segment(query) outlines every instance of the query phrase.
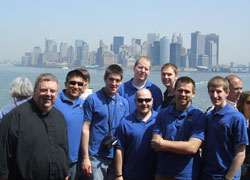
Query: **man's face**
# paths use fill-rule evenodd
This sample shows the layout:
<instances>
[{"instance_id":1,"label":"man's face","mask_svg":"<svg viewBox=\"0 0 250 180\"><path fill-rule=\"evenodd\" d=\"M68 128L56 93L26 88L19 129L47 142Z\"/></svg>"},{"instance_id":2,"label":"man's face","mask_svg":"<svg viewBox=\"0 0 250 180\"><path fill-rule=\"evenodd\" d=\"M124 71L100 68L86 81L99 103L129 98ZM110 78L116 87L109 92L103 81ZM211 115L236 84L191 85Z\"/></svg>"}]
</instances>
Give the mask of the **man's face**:
<instances>
[{"instance_id":1,"label":"man's face","mask_svg":"<svg viewBox=\"0 0 250 180\"><path fill-rule=\"evenodd\" d=\"M231 82L230 88L230 92L228 96L228 100L232 101L233 102L237 102L235 101L239 100L240 96L242 92L242 81L240 79L236 78L234 78Z\"/></svg>"},{"instance_id":2,"label":"man's face","mask_svg":"<svg viewBox=\"0 0 250 180\"><path fill-rule=\"evenodd\" d=\"M150 72L150 64L151 66L150 62L143 58L141 58L136 66L134 66L134 79L137 80L142 81L146 81L147 78Z\"/></svg>"},{"instance_id":3,"label":"man's face","mask_svg":"<svg viewBox=\"0 0 250 180\"><path fill-rule=\"evenodd\" d=\"M121 76L118 74L110 74L106 79L104 76L105 86L105 91L108 95L113 97L116 93L122 81Z\"/></svg>"},{"instance_id":4,"label":"man's face","mask_svg":"<svg viewBox=\"0 0 250 180\"><path fill-rule=\"evenodd\" d=\"M49 112L52 108L55 101L57 97L58 86L56 82L54 81L40 81L37 86L34 90L33 97L35 102L39 108L42 112Z\"/></svg>"},{"instance_id":5,"label":"man's face","mask_svg":"<svg viewBox=\"0 0 250 180\"><path fill-rule=\"evenodd\" d=\"M167 67L167 68L162 69L161 74L161 78L162 82L165 86L166 87L174 87L175 81L176 81L178 76L176 75L174 71L171 67Z\"/></svg>"},{"instance_id":6,"label":"man's face","mask_svg":"<svg viewBox=\"0 0 250 180\"><path fill-rule=\"evenodd\" d=\"M83 90L84 82L83 78L75 76L74 76L70 78L65 83L65 85L66 89L65 94L69 99L74 100L78 98L82 92Z\"/></svg>"},{"instance_id":7,"label":"man's face","mask_svg":"<svg viewBox=\"0 0 250 180\"><path fill-rule=\"evenodd\" d=\"M243 108L244 116L247 118L245 119L249 119L250 117L250 97L248 97L245 102L243 106Z\"/></svg>"},{"instance_id":8,"label":"man's face","mask_svg":"<svg viewBox=\"0 0 250 180\"><path fill-rule=\"evenodd\" d=\"M147 90L142 89L144 90L139 90L139 92L138 92L136 97L135 102L137 109L137 113L140 115L144 116L148 114L151 110L152 109L153 99L151 93Z\"/></svg>"},{"instance_id":9,"label":"man's face","mask_svg":"<svg viewBox=\"0 0 250 180\"><path fill-rule=\"evenodd\" d=\"M221 109L227 104L227 100L226 99L229 93L229 91L225 91L223 88L223 86L216 86L218 87L211 86L213 87L209 87L208 92L209 95L211 100L212 104L215 106L216 110L220 110Z\"/></svg>"},{"instance_id":10,"label":"man's face","mask_svg":"<svg viewBox=\"0 0 250 180\"><path fill-rule=\"evenodd\" d=\"M179 110L183 110L188 109L191 104L192 99L195 95L195 92L193 92L193 84L191 83L182 82L178 82L177 86L175 90L176 102L176 109Z\"/></svg>"}]
</instances>

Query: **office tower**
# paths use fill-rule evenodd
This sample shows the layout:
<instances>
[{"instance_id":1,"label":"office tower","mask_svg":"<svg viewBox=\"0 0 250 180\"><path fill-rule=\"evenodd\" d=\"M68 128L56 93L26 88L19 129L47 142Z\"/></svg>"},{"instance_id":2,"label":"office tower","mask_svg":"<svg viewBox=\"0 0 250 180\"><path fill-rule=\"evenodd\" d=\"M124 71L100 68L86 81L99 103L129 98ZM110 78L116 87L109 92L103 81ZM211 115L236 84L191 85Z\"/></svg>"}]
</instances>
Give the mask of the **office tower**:
<instances>
[{"instance_id":1,"label":"office tower","mask_svg":"<svg viewBox=\"0 0 250 180\"><path fill-rule=\"evenodd\" d=\"M67 62L68 60L68 43L66 42L61 42L60 45L60 62Z\"/></svg>"},{"instance_id":2,"label":"office tower","mask_svg":"<svg viewBox=\"0 0 250 180\"><path fill-rule=\"evenodd\" d=\"M215 53L216 55L216 64L214 65L219 65L219 36L213 33L209 34L208 33L205 37L205 46L206 50L205 51L208 56L209 56L210 60L210 62L213 62L212 58L210 58L210 54L212 57ZM214 46L213 44L214 48L216 44L216 50L217 51L213 52L213 55L211 55L211 49L208 48L212 48L209 46L211 46L209 42L213 42L215 44Z\"/></svg>"},{"instance_id":3,"label":"office tower","mask_svg":"<svg viewBox=\"0 0 250 180\"><path fill-rule=\"evenodd\" d=\"M110 65L115 63L114 58L114 53L110 51L106 52L104 52L103 55L103 59L104 67L106 67Z\"/></svg>"},{"instance_id":4,"label":"office tower","mask_svg":"<svg viewBox=\"0 0 250 180\"><path fill-rule=\"evenodd\" d=\"M209 65L209 59L208 55L199 55L198 58L198 66L204 66L208 67Z\"/></svg>"},{"instance_id":5,"label":"office tower","mask_svg":"<svg viewBox=\"0 0 250 180\"><path fill-rule=\"evenodd\" d=\"M160 39L160 35L159 34L157 35L154 33L148 33L147 37L148 45L153 44L155 40L156 41L159 41Z\"/></svg>"},{"instance_id":6,"label":"office tower","mask_svg":"<svg viewBox=\"0 0 250 180\"><path fill-rule=\"evenodd\" d=\"M76 66L84 66L89 65L88 58L89 49L89 45L85 42L82 40L77 40L75 41L76 53L76 63L75 61Z\"/></svg>"},{"instance_id":7,"label":"office tower","mask_svg":"<svg viewBox=\"0 0 250 180\"><path fill-rule=\"evenodd\" d=\"M122 36L117 36L113 37L113 50L114 54L119 54L119 49L123 44L124 46L124 37Z\"/></svg>"},{"instance_id":8,"label":"office tower","mask_svg":"<svg viewBox=\"0 0 250 180\"><path fill-rule=\"evenodd\" d=\"M46 39L45 42L45 53L49 53L54 52L52 53L57 53L57 45L55 41L53 40Z\"/></svg>"},{"instance_id":9,"label":"office tower","mask_svg":"<svg viewBox=\"0 0 250 180\"><path fill-rule=\"evenodd\" d=\"M80 46L81 48L84 42L83 40L75 40L75 53L77 53L77 50Z\"/></svg>"},{"instance_id":10,"label":"office tower","mask_svg":"<svg viewBox=\"0 0 250 180\"><path fill-rule=\"evenodd\" d=\"M33 54L32 61L30 65L35 66L37 66L39 61L39 59L41 52L41 48L39 46L35 46L33 50Z\"/></svg>"},{"instance_id":11,"label":"office tower","mask_svg":"<svg viewBox=\"0 0 250 180\"><path fill-rule=\"evenodd\" d=\"M209 41L207 42L206 43L206 54L208 55L209 59L209 66L216 66L218 65L217 60L217 51L218 53L217 48L217 43L216 43L213 41Z\"/></svg>"},{"instance_id":12,"label":"office tower","mask_svg":"<svg viewBox=\"0 0 250 180\"><path fill-rule=\"evenodd\" d=\"M178 37L177 35L177 43L181 45L182 48L183 46L183 39L181 35L181 34L180 32Z\"/></svg>"},{"instance_id":13,"label":"office tower","mask_svg":"<svg viewBox=\"0 0 250 180\"><path fill-rule=\"evenodd\" d=\"M96 62L96 51L92 51L90 52L89 53L89 63L90 65L94 65Z\"/></svg>"},{"instance_id":14,"label":"office tower","mask_svg":"<svg viewBox=\"0 0 250 180\"><path fill-rule=\"evenodd\" d=\"M143 56L147 56L148 54L148 41L144 41L141 46L141 50L140 55Z\"/></svg>"},{"instance_id":15,"label":"office tower","mask_svg":"<svg viewBox=\"0 0 250 180\"><path fill-rule=\"evenodd\" d=\"M181 45L178 43L170 43L170 63L174 64L178 67L181 67Z\"/></svg>"},{"instance_id":16,"label":"office tower","mask_svg":"<svg viewBox=\"0 0 250 180\"><path fill-rule=\"evenodd\" d=\"M160 41L154 41L153 47L153 51L152 64L153 65L155 66L160 65Z\"/></svg>"},{"instance_id":17,"label":"office tower","mask_svg":"<svg viewBox=\"0 0 250 180\"><path fill-rule=\"evenodd\" d=\"M135 43L139 45L140 47L141 45L141 39L135 39Z\"/></svg>"},{"instance_id":18,"label":"office tower","mask_svg":"<svg viewBox=\"0 0 250 180\"><path fill-rule=\"evenodd\" d=\"M103 54L106 52L108 52L108 46L105 45L101 39L99 43L99 48L97 49L96 56L96 63L98 66L102 68L103 66L104 68L104 61Z\"/></svg>"},{"instance_id":19,"label":"office tower","mask_svg":"<svg viewBox=\"0 0 250 180\"><path fill-rule=\"evenodd\" d=\"M188 54L185 54L181 56L181 67L186 68L190 67L189 66Z\"/></svg>"},{"instance_id":20,"label":"office tower","mask_svg":"<svg viewBox=\"0 0 250 180\"><path fill-rule=\"evenodd\" d=\"M202 35L199 31L195 31L197 32L191 33L191 58L189 66L192 68L196 68L196 67L198 63L198 56L201 55L205 55L205 35Z\"/></svg>"},{"instance_id":21,"label":"office tower","mask_svg":"<svg viewBox=\"0 0 250 180\"><path fill-rule=\"evenodd\" d=\"M162 65L169 62L169 39L166 37L164 37L160 39L160 64L158 65Z\"/></svg>"},{"instance_id":22,"label":"office tower","mask_svg":"<svg viewBox=\"0 0 250 180\"><path fill-rule=\"evenodd\" d=\"M74 48L71 44L71 46L69 46L68 51L68 63L70 67L74 66L75 62L75 57Z\"/></svg>"}]
</instances>

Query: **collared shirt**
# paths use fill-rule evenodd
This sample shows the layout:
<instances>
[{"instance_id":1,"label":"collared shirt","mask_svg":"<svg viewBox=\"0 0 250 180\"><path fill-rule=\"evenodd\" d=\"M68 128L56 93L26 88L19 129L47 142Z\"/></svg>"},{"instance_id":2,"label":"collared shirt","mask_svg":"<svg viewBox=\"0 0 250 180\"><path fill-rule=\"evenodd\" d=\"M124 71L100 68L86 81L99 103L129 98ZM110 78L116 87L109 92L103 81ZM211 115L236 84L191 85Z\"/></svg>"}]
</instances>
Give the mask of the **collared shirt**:
<instances>
[{"instance_id":1,"label":"collared shirt","mask_svg":"<svg viewBox=\"0 0 250 180\"><path fill-rule=\"evenodd\" d=\"M137 117L136 111L131 114L122 120L118 128L117 129L116 134L118 139L117 148L124 148L123 171L123 175L124 179L137 180L143 179L144 180L153 180L155 175L156 167L156 153L151 147L152 132L155 121L156 115L157 117L157 112L153 111L151 117L145 122Z\"/></svg>"},{"instance_id":2,"label":"collared shirt","mask_svg":"<svg viewBox=\"0 0 250 180\"><path fill-rule=\"evenodd\" d=\"M133 82L133 77L132 79L122 84L121 85L118 91L118 93L126 99L128 100L129 104L129 113L133 113L136 109L136 106L134 101L136 93L138 89L135 87L134 86L132 82ZM162 99L162 93L159 87L158 87L154 84L151 82L147 80L145 86L144 84L144 88L149 89L151 93L153 98L153 110L158 111L161 109Z\"/></svg>"},{"instance_id":3,"label":"collared shirt","mask_svg":"<svg viewBox=\"0 0 250 180\"><path fill-rule=\"evenodd\" d=\"M91 156L98 156L110 158L113 158L114 154L114 148L112 148L108 151L101 146L104 137L109 131L109 122L108 124L109 114L110 114L110 118L112 127L111 135L114 137L115 131L122 119L128 115L128 103L126 99L125 99L117 93L114 97L107 96L108 104L106 100L104 88L88 96L84 103L84 121L91 122L90 130L89 143L89 152ZM110 113L108 112L108 105L110 110Z\"/></svg>"},{"instance_id":4,"label":"collared shirt","mask_svg":"<svg viewBox=\"0 0 250 180\"><path fill-rule=\"evenodd\" d=\"M196 138L204 140L204 134L206 122L205 114L191 104L189 108L183 112L178 112L175 108L175 104L161 110L158 114L154 128L153 134L157 134L161 135L163 139L173 141L187 141L191 138ZM198 152L194 154L186 155L177 154L172 152L167 152L159 151L158 155L157 173L170 177L177 179L194 180L198 179L199 171L200 158Z\"/></svg>"},{"instance_id":5,"label":"collared shirt","mask_svg":"<svg viewBox=\"0 0 250 180\"><path fill-rule=\"evenodd\" d=\"M84 115L83 106L84 100L78 97L74 102L65 96L65 89L60 93L59 93L55 103L54 106L55 107L62 112L66 120L68 131L69 152L69 155L72 162L77 162L78 160L79 152L81 137L82 128Z\"/></svg>"},{"instance_id":6,"label":"collared shirt","mask_svg":"<svg viewBox=\"0 0 250 180\"><path fill-rule=\"evenodd\" d=\"M173 94L174 95L169 95L168 97L168 89L166 89L166 91L164 93L164 99L162 105L161 109L162 108L164 108L169 106L175 104L176 100L175 99L175 95Z\"/></svg>"},{"instance_id":7,"label":"collared shirt","mask_svg":"<svg viewBox=\"0 0 250 180\"><path fill-rule=\"evenodd\" d=\"M1 120L6 114L19 105L27 101L29 99L24 99L22 100L15 102L17 103L12 103L5 106L5 107L1 109L0 114L0 123L1 121Z\"/></svg>"},{"instance_id":8,"label":"collared shirt","mask_svg":"<svg viewBox=\"0 0 250 180\"><path fill-rule=\"evenodd\" d=\"M224 177L231 164L236 153L235 146L243 144L248 144L248 138L246 124L246 120L244 116L228 104L218 112L214 110L208 112L207 115L208 122L207 129L207 134L205 142L205 146L203 150L204 154L203 153L202 170L203 174L211 179L220 178ZM233 179L240 179L240 172L238 171Z\"/></svg>"},{"instance_id":9,"label":"collared shirt","mask_svg":"<svg viewBox=\"0 0 250 180\"><path fill-rule=\"evenodd\" d=\"M52 108L50 112L43 114L32 99L31 99L16 108L5 116L0 124L0 178L12 180L26 180L30 179L37 180L63 180L68 174L68 165L69 161L68 154L67 129L66 122L62 113L55 108Z\"/></svg>"}]
</instances>

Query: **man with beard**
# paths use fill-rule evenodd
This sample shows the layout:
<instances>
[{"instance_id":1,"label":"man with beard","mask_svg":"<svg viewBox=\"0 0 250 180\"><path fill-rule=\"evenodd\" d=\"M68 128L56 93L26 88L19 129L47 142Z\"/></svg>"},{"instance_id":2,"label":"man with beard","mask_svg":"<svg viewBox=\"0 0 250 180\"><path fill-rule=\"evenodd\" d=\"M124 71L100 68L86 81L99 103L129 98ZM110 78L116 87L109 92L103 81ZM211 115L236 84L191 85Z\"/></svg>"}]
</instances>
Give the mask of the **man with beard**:
<instances>
[{"instance_id":1,"label":"man with beard","mask_svg":"<svg viewBox=\"0 0 250 180\"><path fill-rule=\"evenodd\" d=\"M53 105L57 97L58 86L58 82L55 76L49 73L45 73L38 76L36 80L33 94L33 98L18 106L4 117L0 124L0 179L19 180L46 180L50 179L57 180L64 180L68 174L69 167L67 131L67 127L65 119L63 115L60 111L53 107Z\"/></svg>"},{"instance_id":2,"label":"man with beard","mask_svg":"<svg viewBox=\"0 0 250 180\"><path fill-rule=\"evenodd\" d=\"M160 110L162 102L162 93L159 87L158 87L147 79L150 73L151 65L151 61L148 57L144 56L142 56L137 59L133 68L134 72L134 77L130 80L126 82L121 85L118 91L118 93L126 99L128 100L129 104L129 113L132 113L136 110L136 106L134 101L137 90L144 88L145 88L149 89L151 93L154 100L153 101L153 110L158 111Z\"/></svg>"},{"instance_id":3,"label":"man with beard","mask_svg":"<svg viewBox=\"0 0 250 180\"><path fill-rule=\"evenodd\" d=\"M156 165L156 154L150 146L152 135L153 125L154 125L157 112L152 110L153 99L151 93L148 89L143 88L138 90L136 94L135 100L134 100L137 108L138 109L122 120L116 132L118 140L115 153L116 175L116 180L120 180L124 179L131 180L154 180Z\"/></svg>"},{"instance_id":4,"label":"man with beard","mask_svg":"<svg viewBox=\"0 0 250 180\"><path fill-rule=\"evenodd\" d=\"M204 139L204 133L206 120L204 114L198 109L192 105L192 99L195 95L195 82L191 78L187 77L180 77L175 84L175 94L176 104L172 105L167 108L161 110L158 114L154 128L153 132L153 136L151 144L152 148L156 151L158 151L158 158L156 180L171 180L175 179L182 180L197 180L199 173L199 166L200 162L199 151L198 151Z\"/></svg>"}]
</instances>

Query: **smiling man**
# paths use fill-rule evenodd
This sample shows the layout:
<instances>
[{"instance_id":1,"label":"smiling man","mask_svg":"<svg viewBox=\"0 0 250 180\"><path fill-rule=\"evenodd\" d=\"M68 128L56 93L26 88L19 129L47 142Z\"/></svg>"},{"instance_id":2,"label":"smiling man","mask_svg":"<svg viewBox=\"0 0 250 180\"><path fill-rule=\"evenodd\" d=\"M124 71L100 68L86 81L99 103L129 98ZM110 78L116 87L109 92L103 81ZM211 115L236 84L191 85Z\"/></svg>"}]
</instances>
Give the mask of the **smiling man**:
<instances>
[{"instance_id":1,"label":"smiling man","mask_svg":"<svg viewBox=\"0 0 250 180\"><path fill-rule=\"evenodd\" d=\"M76 69L69 72L68 73L66 77L65 88L67 89L63 89L61 93L58 94L58 97L54 105L54 107L55 107L62 112L66 120L68 129L69 154L71 162L70 165L70 174L69 178L70 180L74 180L76 175L76 170L80 145L81 137L81 133L83 122L83 106L84 100L81 98L79 98L80 94L81 94L84 83L84 77L82 73L78 70Z\"/></svg>"},{"instance_id":2,"label":"smiling man","mask_svg":"<svg viewBox=\"0 0 250 180\"><path fill-rule=\"evenodd\" d=\"M64 117L60 111L53 107L53 105L57 97L58 86L58 82L55 76L51 74L46 73L38 76L34 87L33 98L17 107L4 117L0 124L0 179L5 179L14 180L18 179L27 180L31 179L40 180L49 180L47 179L61 180L65 179L68 174L68 162L69 164L68 153L67 126Z\"/></svg>"},{"instance_id":3,"label":"smiling man","mask_svg":"<svg viewBox=\"0 0 250 180\"><path fill-rule=\"evenodd\" d=\"M237 111L228 103L227 98L229 94L229 84L227 79L217 76L209 80L207 87L209 96L215 108L207 113L207 119L208 119L206 136L205 145L203 150L202 163L202 175L201 179L204 180L222 179L229 180L240 180L240 172L239 170L244 160L245 156L245 147L248 142L248 138L245 118L242 114Z\"/></svg>"},{"instance_id":4,"label":"smiling man","mask_svg":"<svg viewBox=\"0 0 250 180\"><path fill-rule=\"evenodd\" d=\"M84 103L84 122L82 130L82 140L81 144L83 157L82 164L82 169L85 175L89 177L89 179L96 180L104 179L107 180L115 178L113 161L114 155L114 146L117 141L114 135L117 127L122 119L128 114L128 104L127 100L120 96L117 91L122 81L123 75L123 71L121 67L117 64L113 64L106 68L104 77L105 87L94 93L88 96Z\"/></svg>"},{"instance_id":5,"label":"smiling man","mask_svg":"<svg viewBox=\"0 0 250 180\"><path fill-rule=\"evenodd\" d=\"M175 179L182 180L198 180L200 159L198 150L202 143L204 139L204 133L206 120L204 114L198 109L192 105L192 100L195 95L195 82L191 78L187 77L180 77L175 84L175 95L176 103L166 108L161 110L156 118L156 121L153 132L153 136L151 144L152 148L156 151L158 151L158 158L156 180L171 180Z\"/></svg>"},{"instance_id":6,"label":"smiling man","mask_svg":"<svg viewBox=\"0 0 250 180\"><path fill-rule=\"evenodd\" d=\"M131 113L130 115L123 119L118 128L116 132L118 140L115 153L116 175L116 180L122 179L137 180L154 180L155 173L156 167L156 154L151 147L150 144L152 137L152 132L157 112L152 110L153 99L151 93L148 89L143 88L137 91L135 99L135 103L137 108L135 112Z\"/></svg>"},{"instance_id":7,"label":"smiling man","mask_svg":"<svg viewBox=\"0 0 250 180\"><path fill-rule=\"evenodd\" d=\"M147 79L150 73L151 65L151 61L148 57L144 56L142 56L137 59L133 68L134 72L134 77L130 80L122 84L119 89L119 94L128 100L129 104L129 113L131 113L135 111L136 110L136 106L134 101L137 90L144 88L145 88L149 89L153 97L153 110L158 111L160 110L162 102L162 93L159 87L154 84L148 80Z\"/></svg>"},{"instance_id":8,"label":"smiling man","mask_svg":"<svg viewBox=\"0 0 250 180\"><path fill-rule=\"evenodd\" d=\"M164 96L162 106L161 108L164 108L169 106L175 103L175 99L174 90L175 83L178 77L178 69L176 65L169 63L167 63L163 65L161 69L161 76L162 84L166 87L166 91L164 92Z\"/></svg>"}]
</instances>

